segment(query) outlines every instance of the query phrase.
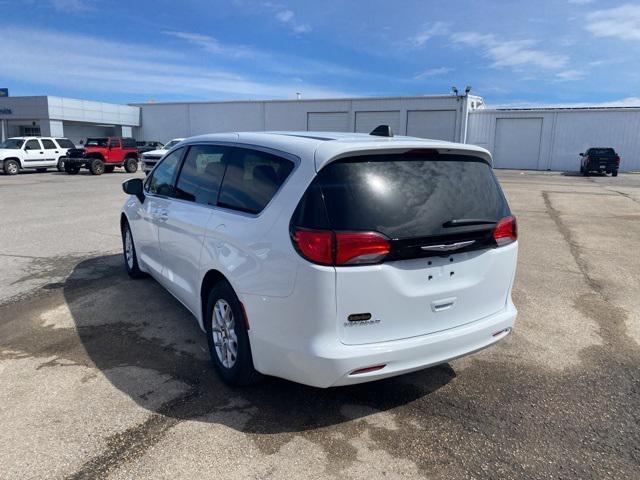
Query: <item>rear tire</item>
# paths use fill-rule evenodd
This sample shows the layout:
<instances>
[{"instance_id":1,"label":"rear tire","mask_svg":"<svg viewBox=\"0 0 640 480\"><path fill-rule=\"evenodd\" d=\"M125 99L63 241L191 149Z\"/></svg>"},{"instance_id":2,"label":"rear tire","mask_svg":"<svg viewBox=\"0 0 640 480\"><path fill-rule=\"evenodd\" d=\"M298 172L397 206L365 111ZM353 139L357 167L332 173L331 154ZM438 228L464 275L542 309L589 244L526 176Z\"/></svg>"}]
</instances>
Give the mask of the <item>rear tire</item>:
<instances>
[{"instance_id":1,"label":"rear tire","mask_svg":"<svg viewBox=\"0 0 640 480\"><path fill-rule=\"evenodd\" d=\"M90 162L89 168L90 172L94 175L101 175L103 174L105 170L105 166L103 161L99 159L95 159Z\"/></svg>"},{"instance_id":2,"label":"rear tire","mask_svg":"<svg viewBox=\"0 0 640 480\"><path fill-rule=\"evenodd\" d=\"M115 166L105 165L104 168L104 172L107 173L113 173L115 168Z\"/></svg>"},{"instance_id":3,"label":"rear tire","mask_svg":"<svg viewBox=\"0 0 640 480\"><path fill-rule=\"evenodd\" d=\"M5 174L8 175L15 175L19 172L20 168L20 167L19 163L15 160L7 160L4 162L3 169Z\"/></svg>"},{"instance_id":4,"label":"rear tire","mask_svg":"<svg viewBox=\"0 0 640 480\"><path fill-rule=\"evenodd\" d=\"M65 170L65 162L63 158L61 158L58 160L57 167L58 172L64 172Z\"/></svg>"},{"instance_id":5,"label":"rear tire","mask_svg":"<svg viewBox=\"0 0 640 480\"><path fill-rule=\"evenodd\" d=\"M125 268L130 278L135 279L145 278L147 275L140 270L132 234L129 224L126 221L122 230L123 252Z\"/></svg>"},{"instance_id":6,"label":"rear tire","mask_svg":"<svg viewBox=\"0 0 640 480\"><path fill-rule=\"evenodd\" d=\"M613 170L611 174L613 178L614 177L617 177L618 175L618 170L616 169L617 170Z\"/></svg>"},{"instance_id":7,"label":"rear tire","mask_svg":"<svg viewBox=\"0 0 640 480\"><path fill-rule=\"evenodd\" d=\"M138 163L136 159L131 157L126 159L125 158L124 167L127 173L135 173L138 169Z\"/></svg>"},{"instance_id":8,"label":"rear tire","mask_svg":"<svg viewBox=\"0 0 640 480\"><path fill-rule=\"evenodd\" d=\"M257 382L262 377L254 368L244 312L237 297L230 284L225 281L221 281L214 286L209 293L204 321L205 325L211 358L215 369L222 381L228 385L237 386L249 385Z\"/></svg>"}]
</instances>

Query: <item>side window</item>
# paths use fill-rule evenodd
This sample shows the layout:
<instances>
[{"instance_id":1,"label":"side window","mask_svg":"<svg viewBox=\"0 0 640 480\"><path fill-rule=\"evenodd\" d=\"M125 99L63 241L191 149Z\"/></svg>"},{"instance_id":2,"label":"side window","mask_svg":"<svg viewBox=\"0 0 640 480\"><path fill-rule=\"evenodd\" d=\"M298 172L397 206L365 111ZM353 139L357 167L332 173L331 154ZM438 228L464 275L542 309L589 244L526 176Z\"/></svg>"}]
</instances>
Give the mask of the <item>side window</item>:
<instances>
[{"instance_id":1,"label":"side window","mask_svg":"<svg viewBox=\"0 0 640 480\"><path fill-rule=\"evenodd\" d=\"M174 196L174 187L173 180L182 155L184 151L184 148L180 148L164 158L151 174L145 185L145 189L148 193L166 196Z\"/></svg>"},{"instance_id":2,"label":"side window","mask_svg":"<svg viewBox=\"0 0 640 480\"><path fill-rule=\"evenodd\" d=\"M48 139L41 139L44 149L55 149L57 148L52 140Z\"/></svg>"},{"instance_id":3,"label":"side window","mask_svg":"<svg viewBox=\"0 0 640 480\"><path fill-rule=\"evenodd\" d=\"M231 154L232 149L228 147L211 145L197 145L191 147L182 166L176 186L176 198L192 201L198 203L215 205L216 201L227 163Z\"/></svg>"},{"instance_id":4,"label":"side window","mask_svg":"<svg viewBox=\"0 0 640 480\"><path fill-rule=\"evenodd\" d=\"M118 139L110 139L109 142L109 147L114 148L119 148L120 146L120 140Z\"/></svg>"},{"instance_id":5,"label":"side window","mask_svg":"<svg viewBox=\"0 0 640 480\"><path fill-rule=\"evenodd\" d=\"M31 139L26 142L25 146L25 150L41 150L42 148L38 140L34 139Z\"/></svg>"},{"instance_id":6,"label":"side window","mask_svg":"<svg viewBox=\"0 0 640 480\"><path fill-rule=\"evenodd\" d=\"M56 139L57 144L61 147L60 148L66 149L71 148L75 148L75 145L68 139L63 138L59 139Z\"/></svg>"},{"instance_id":7,"label":"side window","mask_svg":"<svg viewBox=\"0 0 640 480\"><path fill-rule=\"evenodd\" d=\"M260 151L238 148L236 153L228 165L221 188L218 203L221 206L252 213L258 213L262 211L294 168L293 162L275 155Z\"/></svg>"}]
</instances>

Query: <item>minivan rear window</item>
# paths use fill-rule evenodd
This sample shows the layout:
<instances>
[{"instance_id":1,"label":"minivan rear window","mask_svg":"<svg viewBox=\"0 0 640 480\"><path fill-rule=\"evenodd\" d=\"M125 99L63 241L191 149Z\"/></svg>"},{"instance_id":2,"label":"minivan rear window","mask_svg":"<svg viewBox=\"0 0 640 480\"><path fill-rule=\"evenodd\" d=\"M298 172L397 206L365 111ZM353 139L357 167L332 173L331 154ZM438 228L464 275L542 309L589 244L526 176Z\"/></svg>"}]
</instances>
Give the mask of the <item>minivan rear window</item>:
<instances>
[{"instance_id":1,"label":"minivan rear window","mask_svg":"<svg viewBox=\"0 0 640 480\"><path fill-rule=\"evenodd\" d=\"M396 154L352 157L334 162L321 170L306 193L293 219L298 225L313 228L330 228L337 231L376 231L384 234L393 240L446 235L456 233L465 227L444 225L452 220L486 220L473 228L492 228L491 223L511 214L506 201L490 166L480 158L462 155L435 154L418 155ZM320 194L326 208L326 220L319 210Z\"/></svg>"}]
</instances>

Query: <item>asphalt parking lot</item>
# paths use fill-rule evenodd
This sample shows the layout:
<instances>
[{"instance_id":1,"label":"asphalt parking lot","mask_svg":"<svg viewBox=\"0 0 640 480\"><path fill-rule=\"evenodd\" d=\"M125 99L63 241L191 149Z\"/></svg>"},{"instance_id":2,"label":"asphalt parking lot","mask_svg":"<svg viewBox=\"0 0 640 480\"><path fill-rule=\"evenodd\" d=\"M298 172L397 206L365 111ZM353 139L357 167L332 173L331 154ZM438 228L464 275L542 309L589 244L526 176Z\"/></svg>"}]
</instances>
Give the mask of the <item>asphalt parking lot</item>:
<instances>
[{"instance_id":1,"label":"asphalt parking lot","mask_svg":"<svg viewBox=\"0 0 640 480\"><path fill-rule=\"evenodd\" d=\"M640 174L587 178L548 172L499 171L498 175L520 224L520 253L513 299L520 312L514 333L498 346L464 359L402 377L354 387L318 390L275 379L244 389L231 389L218 382L209 363L204 336L184 308L152 280L130 281L121 264L118 217L124 198L119 183L132 176L121 172L100 176L33 173L0 177L1 228L0 243L0 478L368 478L637 478L640 474Z\"/></svg>"}]
</instances>

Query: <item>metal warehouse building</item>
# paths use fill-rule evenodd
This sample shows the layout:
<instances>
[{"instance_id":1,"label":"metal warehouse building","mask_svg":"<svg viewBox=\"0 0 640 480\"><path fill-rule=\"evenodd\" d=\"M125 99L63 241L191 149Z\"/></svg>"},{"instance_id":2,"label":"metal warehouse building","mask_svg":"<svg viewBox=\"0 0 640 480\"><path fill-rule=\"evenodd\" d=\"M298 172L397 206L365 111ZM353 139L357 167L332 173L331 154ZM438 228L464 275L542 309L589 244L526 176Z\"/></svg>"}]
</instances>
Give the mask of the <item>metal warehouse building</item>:
<instances>
[{"instance_id":1,"label":"metal warehouse building","mask_svg":"<svg viewBox=\"0 0 640 480\"><path fill-rule=\"evenodd\" d=\"M485 109L482 97L470 95L440 95L435 96L351 98L338 99L145 103L132 105L121 105L49 96L0 98L0 134L2 138L21 135L65 136L77 143L86 136L132 135L138 140L166 141L173 138L209 133L236 131L297 130L369 132L379 124L389 124L397 134L476 144L493 152L495 168L546 170L579 170L579 153L590 147L614 147L622 158L621 171L640 171L640 108L593 108Z\"/></svg>"},{"instance_id":2,"label":"metal warehouse building","mask_svg":"<svg viewBox=\"0 0 640 480\"><path fill-rule=\"evenodd\" d=\"M398 134L463 142L466 135L468 113L470 109L477 108L482 102L481 97L444 95L444 96L357 98L318 100L244 101L232 102L200 102L139 104L141 111L141 126L136 130L137 138L147 140L160 140L175 137L185 137L207 133L235 131L258 131L297 130L369 132L378 125L387 124Z\"/></svg>"}]
</instances>

